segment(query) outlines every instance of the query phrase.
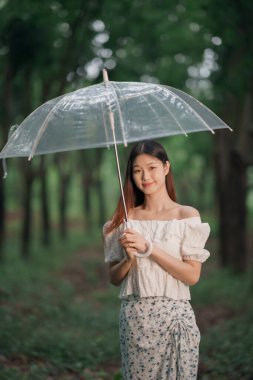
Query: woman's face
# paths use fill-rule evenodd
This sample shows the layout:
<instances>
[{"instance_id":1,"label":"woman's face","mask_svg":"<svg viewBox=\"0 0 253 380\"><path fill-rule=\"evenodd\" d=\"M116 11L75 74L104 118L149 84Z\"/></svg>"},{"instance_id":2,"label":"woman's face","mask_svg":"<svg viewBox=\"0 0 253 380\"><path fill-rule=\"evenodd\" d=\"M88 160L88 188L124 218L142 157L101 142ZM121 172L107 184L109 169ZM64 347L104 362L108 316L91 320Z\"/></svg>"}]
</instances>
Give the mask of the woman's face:
<instances>
[{"instance_id":1,"label":"woman's face","mask_svg":"<svg viewBox=\"0 0 253 380\"><path fill-rule=\"evenodd\" d=\"M136 157L133 163L133 178L136 185L144 194L151 194L159 190L165 186L165 176L168 174L170 165L168 161L164 164L158 159L150 155L146 154L141 154Z\"/></svg>"}]
</instances>

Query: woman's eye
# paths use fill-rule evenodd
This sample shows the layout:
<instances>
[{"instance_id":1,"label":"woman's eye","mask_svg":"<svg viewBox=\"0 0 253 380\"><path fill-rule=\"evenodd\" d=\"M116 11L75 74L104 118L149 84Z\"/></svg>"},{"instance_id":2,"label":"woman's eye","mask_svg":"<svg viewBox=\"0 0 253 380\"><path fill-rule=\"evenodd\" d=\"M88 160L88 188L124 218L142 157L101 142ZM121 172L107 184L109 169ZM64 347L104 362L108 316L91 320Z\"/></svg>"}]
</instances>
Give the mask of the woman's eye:
<instances>
[{"instance_id":1,"label":"woman's eye","mask_svg":"<svg viewBox=\"0 0 253 380\"><path fill-rule=\"evenodd\" d=\"M151 170L156 169L156 167L150 167Z\"/></svg>"},{"instance_id":2,"label":"woman's eye","mask_svg":"<svg viewBox=\"0 0 253 380\"><path fill-rule=\"evenodd\" d=\"M136 170L132 173L136 174L140 173L140 170Z\"/></svg>"}]
</instances>

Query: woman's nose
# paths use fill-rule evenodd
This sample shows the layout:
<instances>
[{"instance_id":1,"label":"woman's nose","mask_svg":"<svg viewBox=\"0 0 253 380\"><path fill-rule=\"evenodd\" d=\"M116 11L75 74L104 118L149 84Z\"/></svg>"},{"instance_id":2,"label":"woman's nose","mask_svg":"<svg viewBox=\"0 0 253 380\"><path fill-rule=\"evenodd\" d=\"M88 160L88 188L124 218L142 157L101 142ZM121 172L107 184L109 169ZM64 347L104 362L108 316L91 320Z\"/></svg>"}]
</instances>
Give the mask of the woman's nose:
<instances>
[{"instance_id":1,"label":"woman's nose","mask_svg":"<svg viewBox=\"0 0 253 380\"><path fill-rule=\"evenodd\" d=\"M147 180L149 179L149 172L145 170L144 170L142 174L142 180L146 181Z\"/></svg>"}]
</instances>

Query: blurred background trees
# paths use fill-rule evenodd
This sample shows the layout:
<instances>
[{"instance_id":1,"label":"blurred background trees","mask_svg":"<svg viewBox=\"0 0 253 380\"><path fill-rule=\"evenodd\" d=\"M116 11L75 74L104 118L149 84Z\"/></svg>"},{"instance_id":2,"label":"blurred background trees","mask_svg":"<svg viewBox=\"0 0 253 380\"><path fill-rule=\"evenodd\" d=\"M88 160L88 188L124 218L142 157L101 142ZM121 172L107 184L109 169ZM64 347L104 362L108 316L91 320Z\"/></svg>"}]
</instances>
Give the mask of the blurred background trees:
<instances>
[{"instance_id":1,"label":"blurred background trees","mask_svg":"<svg viewBox=\"0 0 253 380\"><path fill-rule=\"evenodd\" d=\"M225 1L221 7L217 0L176 1L130 1L96 0L78 1L62 0L56 1L0 0L0 51L1 85L0 142L2 147L6 141L10 126L18 123L42 103L63 93L100 82L102 68L108 68L110 80L156 82L180 88L198 98L215 112L234 129L233 135L226 131L218 131L214 137L206 133L194 134L186 138L180 136L161 140L167 148L172 162L180 203L191 204L200 209L204 219L213 223L213 231L219 231L220 260L222 264L243 271L250 260L253 200L252 189L253 178L252 63L253 58L252 25L253 4L249 1ZM8 160L9 175L6 180L0 179L0 248L2 256L5 250L4 239L11 227L10 218L12 214L17 216L20 239L20 253L28 258L31 239L37 226L42 244L48 245L58 230L62 238L66 238L74 220L79 220L87 234L101 226L113 211L118 195L118 186L112 151L94 150L44 157L36 157L31 164L23 159ZM123 169L128 150L119 148Z\"/></svg>"},{"instance_id":2,"label":"blurred background trees","mask_svg":"<svg viewBox=\"0 0 253 380\"><path fill-rule=\"evenodd\" d=\"M217 131L214 136L206 132L161 139L168 152L174 174L179 203L192 205L199 209L203 220L211 224L211 236L207 244L212 254L203 268L203 279L192 291L192 302L202 336L200 351L199 379L252 380L253 309L250 302L253 286L252 266L253 228L253 126L252 118L253 2L249 0L193 0L85 0L0 0L0 149L5 144L11 126L18 124L43 102L67 92L102 81L101 69L107 67L110 80L155 82L176 87L196 97L218 114L235 132ZM113 150L103 149L79 151L36 157L29 163L24 159L8 159L8 177L4 180L0 171L0 321L0 377L9 380L32 379L119 379L118 314L117 289L110 287L103 261L101 227L114 210L119 194ZM119 146L119 153L123 173L129 149Z\"/></svg>"}]
</instances>

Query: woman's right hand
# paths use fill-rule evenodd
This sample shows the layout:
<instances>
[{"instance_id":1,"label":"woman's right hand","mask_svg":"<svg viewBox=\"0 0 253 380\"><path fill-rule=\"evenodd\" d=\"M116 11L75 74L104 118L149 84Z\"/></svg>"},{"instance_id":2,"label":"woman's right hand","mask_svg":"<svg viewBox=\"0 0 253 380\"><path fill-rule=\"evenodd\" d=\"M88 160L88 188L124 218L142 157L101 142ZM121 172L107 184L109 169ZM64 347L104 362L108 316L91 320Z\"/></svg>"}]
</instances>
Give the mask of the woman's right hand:
<instances>
[{"instance_id":1,"label":"woman's right hand","mask_svg":"<svg viewBox=\"0 0 253 380\"><path fill-rule=\"evenodd\" d=\"M119 239L119 242L124 249L126 253L127 257L128 260L131 261L135 258L135 253L137 252L135 248L129 246L129 244L126 244L125 239L125 234L123 233Z\"/></svg>"},{"instance_id":2,"label":"woman's right hand","mask_svg":"<svg viewBox=\"0 0 253 380\"><path fill-rule=\"evenodd\" d=\"M124 249L125 249L128 259L129 260L133 260L137 253L141 254L146 252L148 248L148 243L144 236L137 231L133 229L128 228L124 230L119 239L119 242Z\"/></svg>"}]
</instances>

